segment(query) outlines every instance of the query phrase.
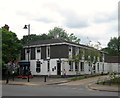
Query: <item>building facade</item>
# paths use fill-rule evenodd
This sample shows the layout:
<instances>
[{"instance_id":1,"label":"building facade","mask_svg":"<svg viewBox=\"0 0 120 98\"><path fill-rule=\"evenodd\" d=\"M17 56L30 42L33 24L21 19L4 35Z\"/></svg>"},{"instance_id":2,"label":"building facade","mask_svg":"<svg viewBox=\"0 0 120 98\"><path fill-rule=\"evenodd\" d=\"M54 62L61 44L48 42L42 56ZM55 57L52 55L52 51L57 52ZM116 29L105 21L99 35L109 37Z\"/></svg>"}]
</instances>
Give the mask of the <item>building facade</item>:
<instances>
[{"instance_id":1,"label":"building facade","mask_svg":"<svg viewBox=\"0 0 120 98\"><path fill-rule=\"evenodd\" d=\"M30 48L28 50L28 46L26 44L23 48L21 54L21 60L23 61L30 60L30 70L33 76L34 75L63 75L64 73L64 69L66 70L66 74L69 75L77 75L90 74L94 74L105 73L109 72L108 64L106 63L104 59L105 57L104 53L91 47L79 44L74 43L59 39L52 39L48 40L44 40L31 43L29 45ZM95 53L94 51L99 54L99 55L93 54ZM91 51L92 56L91 56L89 51ZM87 53L87 57L86 55ZM92 57L92 61L91 59ZM89 52L86 52L87 51Z\"/></svg>"}]
</instances>

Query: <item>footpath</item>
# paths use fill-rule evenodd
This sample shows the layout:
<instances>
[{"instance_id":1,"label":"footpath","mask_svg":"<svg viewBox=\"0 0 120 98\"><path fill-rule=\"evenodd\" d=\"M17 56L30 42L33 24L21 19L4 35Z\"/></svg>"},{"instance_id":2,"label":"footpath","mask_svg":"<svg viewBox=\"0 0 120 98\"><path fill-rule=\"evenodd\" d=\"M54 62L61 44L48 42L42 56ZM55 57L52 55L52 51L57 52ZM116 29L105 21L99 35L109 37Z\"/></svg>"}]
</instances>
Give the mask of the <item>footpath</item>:
<instances>
[{"instance_id":1,"label":"footpath","mask_svg":"<svg viewBox=\"0 0 120 98\"><path fill-rule=\"evenodd\" d=\"M23 86L21 85L26 86L38 86L51 85L65 83L70 81L66 78L51 78L47 77L45 81L45 78L43 77L32 77L34 78L30 78L28 83L28 79L15 78L14 81L11 79L10 78L8 84L6 84L6 80L3 80L1 81L2 85L19 85Z\"/></svg>"},{"instance_id":2,"label":"footpath","mask_svg":"<svg viewBox=\"0 0 120 98\"><path fill-rule=\"evenodd\" d=\"M14 82L13 80L9 80L9 82L10 83L6 84L6 80L0 81L0 84L5 85L14 85L29 86L40 86L55 85L63 85L67 86L74 85L82 85L89 89L103 91L118 92L120 91L120 87L116 86L103 85L97 84L96 83L99 78L104 78L108 77L107 75L105 76L99 76L95 77L87 78L81 80L71 81L70 78L53 78L49 77L51 78L47 77L46 79L46 83L45 80L45 78L43 77L35 77L31 79L29 79L30 81L29 83L27 79L25 79L15 78Z\"/></svg>"}]
</instances>

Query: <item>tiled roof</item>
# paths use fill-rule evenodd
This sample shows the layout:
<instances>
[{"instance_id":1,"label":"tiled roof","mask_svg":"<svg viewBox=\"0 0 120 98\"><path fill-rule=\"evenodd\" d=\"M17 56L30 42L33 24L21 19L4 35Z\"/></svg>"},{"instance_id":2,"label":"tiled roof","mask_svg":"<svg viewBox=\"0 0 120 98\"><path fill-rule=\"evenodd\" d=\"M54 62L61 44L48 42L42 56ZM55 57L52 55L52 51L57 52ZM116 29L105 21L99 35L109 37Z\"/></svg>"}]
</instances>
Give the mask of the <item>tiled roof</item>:
<instances>
[{"instance_id":1,"label":"tiled roof","mask_svg":"<svg viewBox=\"0 0 120 98\"><path fill-rule=\"evenodd\" d=\"M60 43L65 42L63 40L59 39L49 39L47 40L41 40L32 42L28 45L34 45L47 44L56 43Z\"/></svg>"},{"instance_id":2,"label":"tiled roof","mask_svg":"<svg viewBox=\"0 0 120 98\"><path fill-rule=\"evenodd\" d=\"M32 45L36 45L49 44L57 43L61 43L65 42L71 44L82 46L82 47L93 48L93 47L88 46L81 44L80 44L73 42L68 41L61 39L50 39L46 40L42 40L36 41L29 43L30 47ZM27 46L26 44L25 46Z\"/></svg>"}]
</instances>

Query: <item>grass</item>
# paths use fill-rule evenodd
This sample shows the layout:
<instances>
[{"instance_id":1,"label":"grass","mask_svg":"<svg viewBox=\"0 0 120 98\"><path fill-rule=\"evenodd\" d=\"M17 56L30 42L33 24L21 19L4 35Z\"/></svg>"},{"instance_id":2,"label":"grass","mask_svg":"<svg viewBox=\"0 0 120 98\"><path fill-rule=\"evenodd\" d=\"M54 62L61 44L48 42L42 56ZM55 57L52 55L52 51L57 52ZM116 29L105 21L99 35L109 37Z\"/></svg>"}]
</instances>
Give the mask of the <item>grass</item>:
<instances>
[{"instance_id":1,"label":"grass","mask_svg":"<svg viewBox=\"0 0 120 98\"><path fill-rule=\"evenodd\" d=\"M82 79L85 79L85 76L76 76L78 77L74 77L69 80L73 81L80 80Z\"/></svg>"},{"instance_id":2,"label":"grass","mask_svg":"<svg viewBox=\"0 0 120 98\"><path fill-rule=\"evenodd\" d=\"M97 74L93 75L83 75L74 77L69 80L74 81L84 79L97 76L100 76L100 74Z\"/></svg>"}]
</instances>

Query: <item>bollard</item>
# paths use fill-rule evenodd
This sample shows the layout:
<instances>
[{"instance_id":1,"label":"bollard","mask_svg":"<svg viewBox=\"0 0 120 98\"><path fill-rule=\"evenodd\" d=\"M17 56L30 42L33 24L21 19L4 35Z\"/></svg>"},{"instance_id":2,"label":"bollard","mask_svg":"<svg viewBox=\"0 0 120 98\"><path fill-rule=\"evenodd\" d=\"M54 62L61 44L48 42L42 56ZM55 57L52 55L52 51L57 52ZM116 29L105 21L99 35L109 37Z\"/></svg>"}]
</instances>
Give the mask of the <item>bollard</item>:
<instances>
[{"instance_id":1,"label":"bollard","mask_svg":"<svg viewBox=\"0 0 120 98\"><path fill-rule=\"evenodd\" d=\"M10 83L9 82L9 70L7 73L6 84Z\"/></svg>"},{"instance_id":2,"label":"bollard","mask_svg":"<svg viewBox=\"0 0 120 98\"><path fill-rule=\"evenodd\" d=\"M46 74L44 77L44 82L46 82Z\"/></svg>"},{"instance_id":3,"label":"bollard","mask_svg":"<svg viewBox=\"0 0 120 98\"><path fill-rule=\"evenodd\" d=\"M28 82L30 82L29 79L29 74L28 77Z\"/></svg>"},{"instance_id":4,"label":"bollard","mask_svg":"<svg viewBox=\"0 0 120 98\"><path fill-rule=\"evenodd\" d=\"M30 70L28 70L27 77L28 82L30 82L30 78L29 80L30 76L29 78L30 72Z\"/></svg>"},{"instance_id":5,"label":"bollard","mask_svg":"<svg viewBox=\"0 0 120 98\"><path fill-rule=\"evenodd\" d=\"M9 82L9 79L7 75L6 84L10 83Z\"/></svg>"}]
</instances>

